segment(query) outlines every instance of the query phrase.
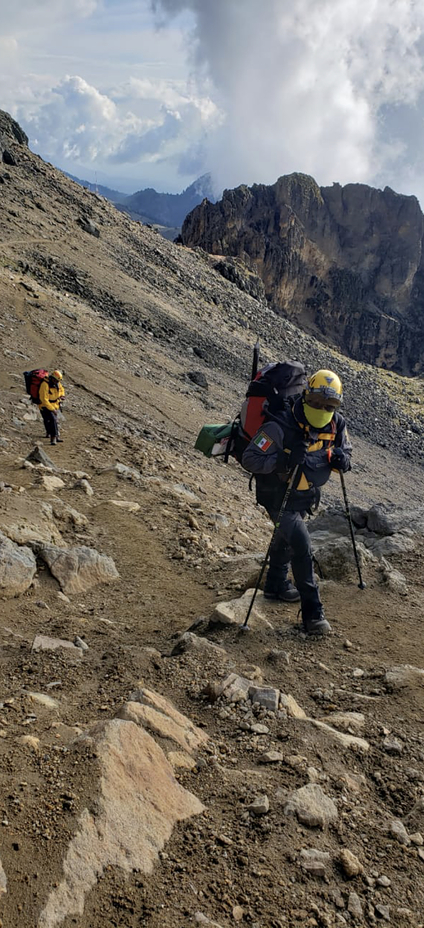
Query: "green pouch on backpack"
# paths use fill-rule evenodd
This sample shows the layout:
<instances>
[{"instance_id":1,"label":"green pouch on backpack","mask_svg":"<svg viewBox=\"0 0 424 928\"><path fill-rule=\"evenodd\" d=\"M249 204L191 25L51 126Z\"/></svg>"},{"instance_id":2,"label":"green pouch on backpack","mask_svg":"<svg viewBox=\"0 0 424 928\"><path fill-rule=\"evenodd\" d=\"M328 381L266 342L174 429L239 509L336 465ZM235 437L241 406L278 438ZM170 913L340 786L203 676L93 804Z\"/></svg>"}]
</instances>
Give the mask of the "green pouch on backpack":
<instances>
[{"instance_id":1,"label":"green pouch on backpack","mask_svg":"<svg viewBox=\"0 0 424 928\"><path fill-rule=\"evenodd\" d=\"M198 435L194 446L196 450L200 451L208 458L212 456L224 455L227 449L227 445L231 435L232 427L232 422L222 425L213 425L207 424L202 427Z\"/></svg>"}]
</instances>

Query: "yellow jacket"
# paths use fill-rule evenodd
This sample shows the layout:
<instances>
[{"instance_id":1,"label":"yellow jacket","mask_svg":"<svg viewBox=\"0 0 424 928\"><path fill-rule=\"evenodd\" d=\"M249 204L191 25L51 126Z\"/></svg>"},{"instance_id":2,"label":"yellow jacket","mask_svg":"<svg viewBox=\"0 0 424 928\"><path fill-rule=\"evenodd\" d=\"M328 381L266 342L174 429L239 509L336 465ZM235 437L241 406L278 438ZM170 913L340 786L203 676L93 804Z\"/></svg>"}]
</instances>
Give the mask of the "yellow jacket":
<instances>
[{"instance_id":1,"label":"yellow jacket","mask_svg":"<svg viewBox=\"0 0 424 928\"><path fill-rule=\"evenodd\" d=\"M40 408L45 408L53 412L57 412L59 408L59 404L65 393L64 389L60 381L57 388L50 387L48 381L46 380L41 383L39 391Z\"/></svg>"}]
</instances>

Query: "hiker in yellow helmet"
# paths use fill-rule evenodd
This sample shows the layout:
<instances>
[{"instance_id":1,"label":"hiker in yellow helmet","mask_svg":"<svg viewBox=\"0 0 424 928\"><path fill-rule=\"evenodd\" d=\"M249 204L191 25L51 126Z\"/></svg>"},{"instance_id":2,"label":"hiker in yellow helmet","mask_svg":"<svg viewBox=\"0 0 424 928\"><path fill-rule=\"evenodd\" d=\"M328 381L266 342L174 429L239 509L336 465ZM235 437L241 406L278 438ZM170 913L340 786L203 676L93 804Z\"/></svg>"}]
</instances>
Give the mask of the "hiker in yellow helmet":
<instances>
[{"instance_id":1,"label":"hiker in yellow helmet","mask_svg":"<svg viewBox=\"0 0 424 928\"><path fill-rule=\"evenodd\" d=\"M264 425L247 446L242 459L243 466L256 476L256 500L264 506L274 523L279 522L279 528L270 552L270 561L264 592L265 597L287 601L291 598L283 593L287 587L287 572L290 561L296 586L292 600L300 598L303 630L307 635L325 635L332 629L325 617L314 573L310 537L304 522L304 517L318 506L320 489L328 480L333 470L344 472L350 470L351 447L344 418L338 410L344 397L339 376L330 370L320 369L310 377L303 393L292 405L284 404L280 410L269 411ZM295 469L297 473L283 512L280 511L290 477Z\"/></svg>"},{"instance_id":2,"label":"hiker in yellow helmet","mask_svg":"<svg viewBox=\"0 0 424 928\"><path fill-rule=\"evenodd\" d=\"M65 392L62 381L63 379L62 373L56 369L42 382L39 391L40 410L46 429L46 437L50 437L50 443L53 445L63 440L59 437L58 418L58 413L64 398Z\"/></svg>"}]
</instances>

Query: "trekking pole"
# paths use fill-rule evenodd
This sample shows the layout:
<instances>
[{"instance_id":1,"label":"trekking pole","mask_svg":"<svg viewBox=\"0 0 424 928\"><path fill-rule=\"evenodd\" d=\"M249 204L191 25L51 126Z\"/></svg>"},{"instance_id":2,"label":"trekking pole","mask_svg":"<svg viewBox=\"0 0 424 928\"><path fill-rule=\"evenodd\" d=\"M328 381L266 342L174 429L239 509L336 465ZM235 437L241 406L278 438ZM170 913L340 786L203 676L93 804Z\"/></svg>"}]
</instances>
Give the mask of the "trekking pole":
<instances>
[{"instance_id":1,"label":"trekking pole","mask_svg":"<svg viewBox=\"0 0 424 928\"><path fill-rule=\"evenodd\" d=\"M259 359L259 350L260 352L259 337L255 344L253 351L252 369L251 374L251 381L255 379L258 371Z\"/></svg>"},{"instance_id":2,"label":"trekking pole","mask_svg":"<svg viewBox=\"0 0 424 928\"><path fill-rule=\"evenodd\" d=\"M290 474L282 502L275 525L272 537L265 556L252 598L243 624L242 625L240 630L248 630L248 622L254 603L258 590L260 586L271 551L274 542L277 536L280 526L280 519L286 507L287 502L298 472L300 465L297 465Z\"/></svg>"},{"instance_id":3,"label":"trekking pole","mask_svg":"<svg viewBox=\"0 0 424 928\"><path fill-rule=\"evenodd\" d=\"M348 518L350 532L354 554L359 578L359 583L358 585L361 590L365 589L366 585L362 579L360 565L356 546L355 542L353 526L350 511L346 490L344 476L341 470L339 471L345 506L347 518Z\"/></svg>"}]
</instances>

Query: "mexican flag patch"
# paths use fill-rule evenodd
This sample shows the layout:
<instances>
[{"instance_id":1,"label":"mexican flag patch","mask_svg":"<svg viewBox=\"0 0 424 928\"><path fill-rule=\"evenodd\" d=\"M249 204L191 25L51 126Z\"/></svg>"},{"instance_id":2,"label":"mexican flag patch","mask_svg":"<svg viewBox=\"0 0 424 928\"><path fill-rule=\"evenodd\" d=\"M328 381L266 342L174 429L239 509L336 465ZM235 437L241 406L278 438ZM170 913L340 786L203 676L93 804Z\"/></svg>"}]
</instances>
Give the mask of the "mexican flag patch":
<instances>
[{"instance_id":1,"label":"mexican flag patch","mask_svg":"<svg viewBox=\"0 0 424 928\"><path fill-rule=\"evenodd\" d=\"M260 432L254 440L255 445L263 451L266 452L273 443L273 440L268 437L265 432Z\"/></svg>"}]
</instances>

